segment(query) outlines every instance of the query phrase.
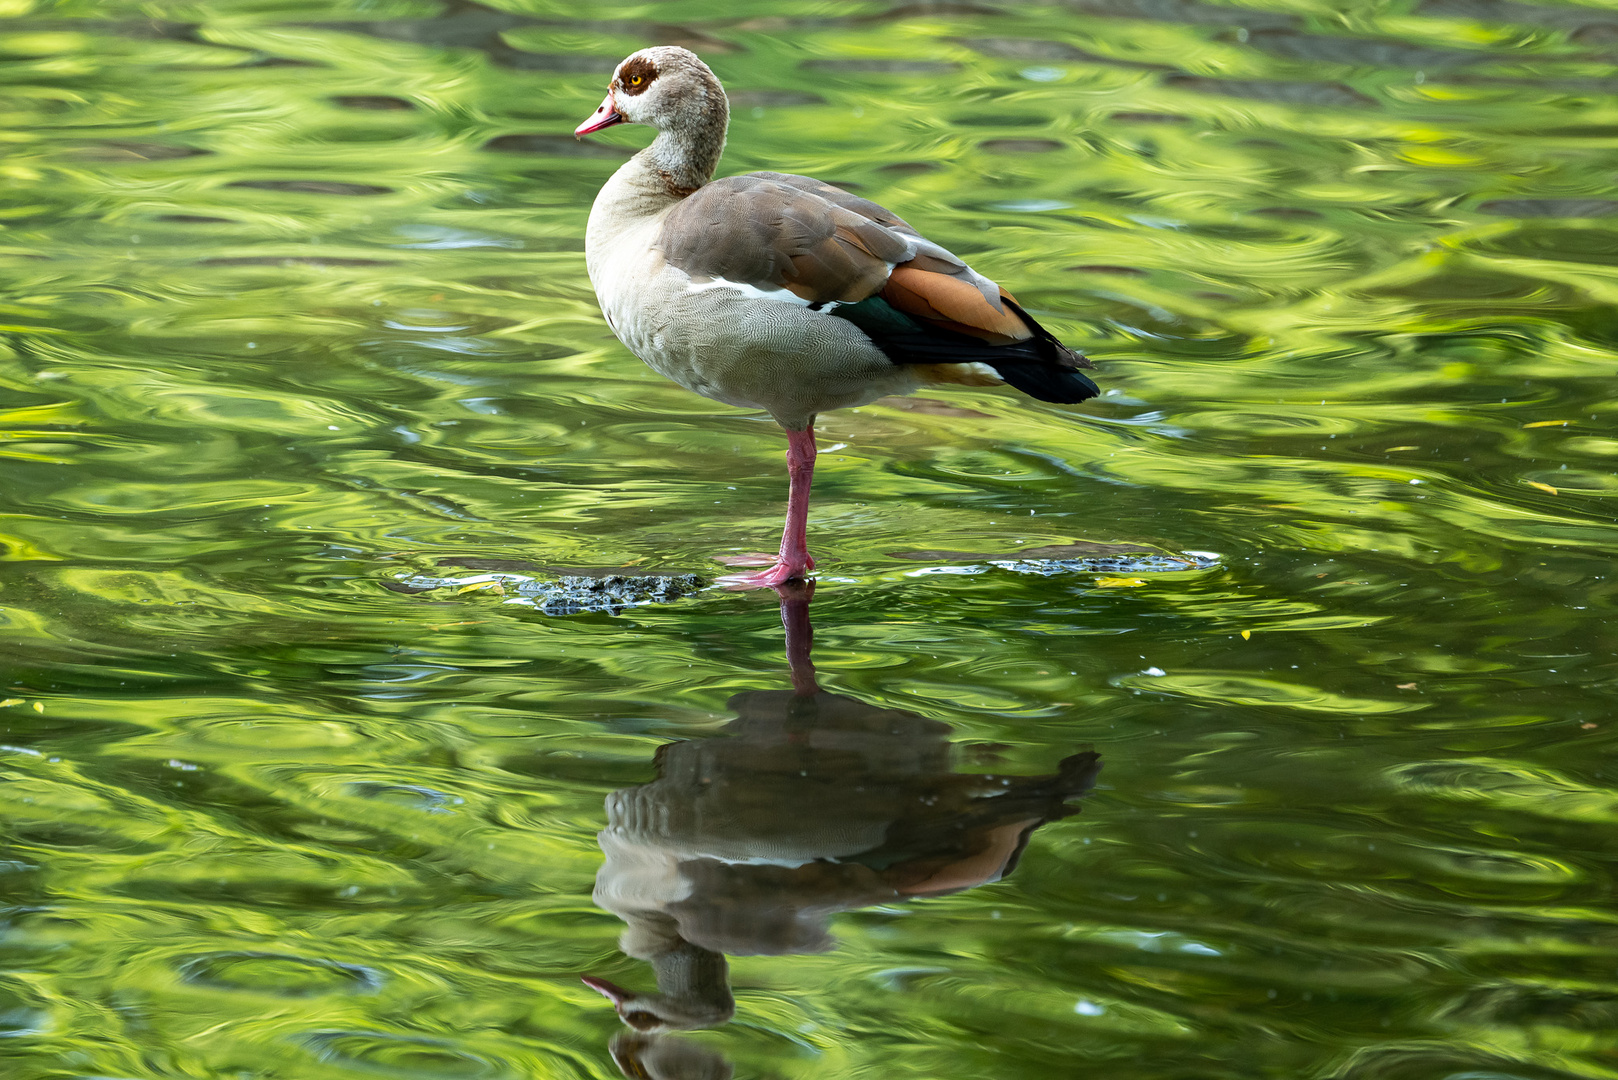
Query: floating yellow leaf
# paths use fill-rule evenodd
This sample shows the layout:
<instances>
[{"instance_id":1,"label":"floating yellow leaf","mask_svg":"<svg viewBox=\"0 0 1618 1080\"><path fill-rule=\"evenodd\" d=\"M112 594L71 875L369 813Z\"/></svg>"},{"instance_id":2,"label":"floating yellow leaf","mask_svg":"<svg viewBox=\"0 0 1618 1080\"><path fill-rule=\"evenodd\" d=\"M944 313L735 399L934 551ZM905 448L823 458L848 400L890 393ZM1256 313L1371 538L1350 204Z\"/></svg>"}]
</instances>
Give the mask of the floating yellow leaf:
<instances>
[{"instance_id":1,"label":"floating yellow leaf","mask_svg":"<svg viewBox=\"0 0 1618 1080\"><path fill-rule=\"evenodd\" d=\"M1523 425L1523 428L1564 427L1569 426L1570 421L1560 421L1548 420L1528 423Z\"/></svg>"},{"instance_id":2,"label":"floating yellow leaf","mask_svg":"<svg viewBox=\"0 0 1618 1080\"><path fill-rule=\"evenodd\" d=\"M13 698L8 698L0 701L0 707L7 707L26 703L25 699Z\"/></svg>"},{"instance_id":3,"label":"floating yellow leaf","mask_svg":"<svg viewBox=\"0 0 1618 1080\"><path fill-rule=\"evenodd\" d=\"M1558 489L1550 485L1536 481L1530 480L1525 481L1528 485L1552 494L1559 494Z\"/></svg>"},{"instance_id":4,"label":"floating yellow leaf","mask_svg":"<svg viewBox=\"0 0 1618 1080\"><path fill-rule=\"evenodd\" d=\"M36 713L43 713L45 710L43 703L35 701L31 707Z\"/></svg>"},{"instance_id":5,"label":"floating yellow leaf","mask_svg":"<svg viewBox=\"0 0 1618 1080\"><path fill-rule=\"evenodd\" d=\"M1096 584L1101 587L1118 587L1125 588L1142 586L1146 584L1145 579L1121 577L1097 577Z\"/></svg>"},{"instance_id":6,"label":"floating yellow leaf","mask_svg":"<svg viewBox=\"0 0 1618 1080\"><path fill-rule=\"evenodd\" d=\"M500 595L505 595L506 590L500 581L485 581L472 583L461 587L457 591L457 595L480 590L491 590Z\"/></svg>"},{"instance_id":7,"label":"floating yellow leaf","mask_svg":"<svg viewBox=\"0 0 1618 1080\"><path fill-rule=\"evenodd\" d=\"M1401 445L1389 447L1384 452L1389 453L1403 451L1407 451L1419 449L1417 445Z\"/></svg>"},{"instance_id":8,"label":"floating yellow leaf","mask_svg":"<svg viewBox=\"0 0 1618 1080\"><path fill-rule=\"evenodd\" d=\"M1250 640L1251 636L1251 630L1242 630L1241 633L1241 637L1245 640Z\"/></svg>"}]
</instances>

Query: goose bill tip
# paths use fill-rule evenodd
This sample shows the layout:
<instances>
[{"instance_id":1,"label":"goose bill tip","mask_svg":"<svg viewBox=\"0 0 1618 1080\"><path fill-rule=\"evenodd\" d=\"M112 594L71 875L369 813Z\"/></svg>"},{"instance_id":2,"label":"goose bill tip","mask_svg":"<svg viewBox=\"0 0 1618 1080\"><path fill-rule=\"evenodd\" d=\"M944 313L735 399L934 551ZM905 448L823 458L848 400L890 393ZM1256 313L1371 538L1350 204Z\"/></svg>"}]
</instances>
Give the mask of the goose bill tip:
<instances>
[{"instance_id":1,"label":"goose bill tip","mask_svg":"<svg viewBox=\"0 0 1618 1080\"><path fill-rule=\"evenodd\" d=\"M619 123L625 122L625 118L616 108L616 101L610 92L595 112L575 129L574 135L576 139Z\"/></svg>"}]
</instances>

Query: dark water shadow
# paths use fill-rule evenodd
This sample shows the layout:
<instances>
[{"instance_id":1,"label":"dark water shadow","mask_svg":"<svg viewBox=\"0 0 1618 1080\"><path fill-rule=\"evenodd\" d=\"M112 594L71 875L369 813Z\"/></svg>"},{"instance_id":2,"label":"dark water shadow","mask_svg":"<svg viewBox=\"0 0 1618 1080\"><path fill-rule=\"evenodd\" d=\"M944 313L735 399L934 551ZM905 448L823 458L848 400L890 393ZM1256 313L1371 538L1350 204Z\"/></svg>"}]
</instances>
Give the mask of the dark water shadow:
<instances>
[{"instance_id":1,"label":"dark water shadow","mask_svg":"<svg viewBox=\"0 0 1618 1080\"><path fill-rule=\"evenodd\" d=\"M792 688L736 694L728 704L736 715L720 737L666 744L656 752L657 780L608 795L606 828L597 837L606 858L596 880L593 901L627 923L619 944L625 954L651 965L657 991L634 991L589 974L583 981L611 1000L628 1029L614 1037L610 1050L625 1076L661 1080L730 1077L730 1062L706 1047L666 1037L668 1032L720 1026L735 1014L726 956L816 953L836 948L828 923L839 912L954 893L1003 879L1014 870L1032 834L1042 825L1079 812L1071 803L1091 790L1101 766L1096 752L1074 752L1044 776L1003 776L955 771L948 724L910 712L877 706L820 688L811 657L810 584L779 588Z\"/></svg>"}]
</instances>

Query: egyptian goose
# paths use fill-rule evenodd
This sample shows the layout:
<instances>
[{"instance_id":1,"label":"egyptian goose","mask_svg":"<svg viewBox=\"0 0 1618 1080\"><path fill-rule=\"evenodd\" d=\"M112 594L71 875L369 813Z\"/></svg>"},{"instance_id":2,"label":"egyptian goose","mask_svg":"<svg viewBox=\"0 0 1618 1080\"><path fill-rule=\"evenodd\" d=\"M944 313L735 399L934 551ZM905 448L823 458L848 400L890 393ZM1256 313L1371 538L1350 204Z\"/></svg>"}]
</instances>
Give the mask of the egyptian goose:
<instances>
[{"instance_id":1,"label":"egyptian goose","mask_svg":"<svg viewBox=\"0 0 1618 1080\"><path fill-rule=\"evenodd\" d=\"M1035 322L1008 293L881 206L812 178L767 171L711 180L725 143L729 112L726 95L710 68L686 48L663 46L636 51L617 66L604 102L575 132L578 137L624 122L652 125L657 137L608 179L591 207L586 236L587 269L606 319L618 338L653 369L696 393L733 405L768 411L787 432L790 489L787 519L778 555L767 570L723 579L731 585L761 587L803 578L814 566L806 541L808 500L816 451L812 428L818 413L909 392L926 383L1008 384L1040 400L1073 404L1097 395L1098 387L1077 369L1094 366Z\"/></svg>"}]
</instances>

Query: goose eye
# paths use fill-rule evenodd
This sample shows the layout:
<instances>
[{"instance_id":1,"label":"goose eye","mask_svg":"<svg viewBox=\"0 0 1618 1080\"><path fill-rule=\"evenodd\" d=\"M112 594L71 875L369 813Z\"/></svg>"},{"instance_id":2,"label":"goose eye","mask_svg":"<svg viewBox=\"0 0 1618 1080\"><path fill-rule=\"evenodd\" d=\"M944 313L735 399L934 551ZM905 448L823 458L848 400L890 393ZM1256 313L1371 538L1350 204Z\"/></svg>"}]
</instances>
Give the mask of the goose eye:
<instances>
[{"instance_id":1,"label":"goose eye","mask_svg":"<svg viewBox=\"0 0 1618 1080\"><path fill-rule=\"evenodd\" d=\"M644 77L640 75L631 75L628 81L631 86L640 86L644 81Z\"/></svg>"}]
</instances>

